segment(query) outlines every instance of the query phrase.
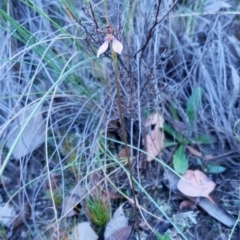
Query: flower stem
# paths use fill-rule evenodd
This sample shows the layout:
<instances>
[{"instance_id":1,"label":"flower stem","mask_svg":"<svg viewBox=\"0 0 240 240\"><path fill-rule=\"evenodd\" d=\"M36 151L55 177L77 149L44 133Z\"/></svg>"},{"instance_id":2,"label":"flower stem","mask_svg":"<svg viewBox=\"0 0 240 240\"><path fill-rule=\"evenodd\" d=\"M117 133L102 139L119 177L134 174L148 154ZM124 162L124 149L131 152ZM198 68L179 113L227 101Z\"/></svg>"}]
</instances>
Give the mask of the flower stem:
<instances>
[{"instance_id":1,"label":"flower stem","mask_svg":"<svg viewBox=\"0 0 240 240\"><path fill-rule=\"evenodd\" d=\"M125 145L126 152L127 158L128 167L130 179L131 187L133 197L134 205L134 212L135 216L136 226L138 237L139 240L140 240L139 225L139 223L137 211L137 202L136 198L135 189L133 182L133 177L130 160L130 154L129 149L127 145L127 138L125 128L125 122L124 124L122 109L120 92L119 81L118 77L117 58L117 54L113 51L112 50L112 55L114 70L115 78L117 93L117 99L119 115L120 122L121 128L122 138Z\"/></svg>"}]
</instances>

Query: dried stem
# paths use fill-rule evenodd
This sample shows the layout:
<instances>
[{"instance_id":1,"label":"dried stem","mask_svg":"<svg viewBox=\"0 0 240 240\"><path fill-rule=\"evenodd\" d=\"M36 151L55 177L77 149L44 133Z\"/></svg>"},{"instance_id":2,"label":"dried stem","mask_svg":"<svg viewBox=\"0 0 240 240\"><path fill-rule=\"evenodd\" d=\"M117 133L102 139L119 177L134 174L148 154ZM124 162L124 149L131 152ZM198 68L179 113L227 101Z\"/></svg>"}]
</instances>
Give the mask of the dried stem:
<instances>
[{"instance_id":1,"label":"dried stem","mask_svg":"<svg viewBox=\"0 0 240 240\"><path fill-rule=\"evenodd\" d=\"M155 20L152 26L149 31L145 42L141 48L134 54L134 59L138 53L141 52L143 53L147 46L149 42L153 35L153 32L155 28L158 24L162 22L163 18L164 20L165 18L172 10L176 5L177 4L179 0L176 1L169 10L161 19L162 20L158 21L158 17L160 10L160 8L161 0L158 0L157 11L155 16Z\"/></svg>"},{"instance_id":2,"label":"dried stem","mask_svg":"<svg viewBox=\"0 0 240 240\"><path fill-rule=\"evenodd\" d=\"M136 198L135 189L133 181L133 177L130 160L130 156L129 149L127 145L127 138L125 128L125 122L124 124L122 109L120 91L118 75L117 61L117 57L116 53L112 51L112 55L114 68L115 78L117 93L117 99L119 115L122 136L126 151L128 167L129 174L130 176L131 188L133 196L134 206L134 210L136 225L138 235L138 239L140 240L139 225L139 223L137 211L137 203Z\"/></svg>"}]
</instances>

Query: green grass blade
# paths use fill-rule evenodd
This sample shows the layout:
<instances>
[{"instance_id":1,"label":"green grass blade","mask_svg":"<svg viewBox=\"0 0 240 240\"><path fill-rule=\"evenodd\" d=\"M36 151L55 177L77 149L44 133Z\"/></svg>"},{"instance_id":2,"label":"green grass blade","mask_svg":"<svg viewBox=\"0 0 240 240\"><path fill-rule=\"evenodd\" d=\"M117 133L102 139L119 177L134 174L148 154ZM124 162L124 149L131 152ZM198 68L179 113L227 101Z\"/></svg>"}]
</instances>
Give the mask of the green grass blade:
<instances>
[{"instance_id":1,"label":"green grass blade","mask_svg":"<svg viewBox=\"0 0 240 240\"><path fill-rule=\"evenodd\" d=\"M187 105L186 113L188 117L190 123L194 123L193 122L196 116L196 113L201 104L202 96L204 92L204 90L200 87L196 87L198 88L193 89L192 93L188 100Z\"/></svg>"}]
</instances>

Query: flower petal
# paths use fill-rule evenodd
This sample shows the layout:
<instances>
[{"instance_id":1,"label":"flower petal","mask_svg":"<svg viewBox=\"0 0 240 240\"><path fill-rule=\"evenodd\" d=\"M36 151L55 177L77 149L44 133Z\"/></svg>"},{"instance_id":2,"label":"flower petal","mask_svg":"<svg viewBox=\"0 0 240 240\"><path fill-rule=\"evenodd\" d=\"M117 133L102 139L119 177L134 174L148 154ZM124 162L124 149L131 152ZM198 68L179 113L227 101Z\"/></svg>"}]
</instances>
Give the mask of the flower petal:
<instances>
[{"instance_id":1,"label":"flower petal","mask_svg":"<svg viewBox=\"0 0 240 240\"><path fill-rule=\"evenodd\" d=\"M98 50L97 54L97 58L98 57L108 49L108 46L109 44L107 39L100 47Z\"/></svg>"},{"instance_id":2,"label":"flower petal","mask_svg":"<svg viewBox=\"0 0 240 240\"><path fill-rule=\"evenodd\" d=\"M123 50L123 46L121 42L120 42L115 38L113 37L112 43L112 47L114 51L120 54L121 54L122 50Z\"/></svg>"}]
</instances>

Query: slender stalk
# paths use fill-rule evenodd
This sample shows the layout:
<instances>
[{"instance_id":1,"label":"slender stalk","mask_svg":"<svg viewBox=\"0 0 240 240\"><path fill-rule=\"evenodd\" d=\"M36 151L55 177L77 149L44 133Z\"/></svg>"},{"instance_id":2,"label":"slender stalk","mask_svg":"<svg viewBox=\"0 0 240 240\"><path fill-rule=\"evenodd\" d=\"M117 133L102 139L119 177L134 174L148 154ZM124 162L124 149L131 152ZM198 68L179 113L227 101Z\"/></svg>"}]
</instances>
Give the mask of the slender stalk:
<instances>
[{"instance_id":1,"label":"slender stalk","mask_svg":"<svg viewBox=\"0 0 240 240\"><path fill-rule=\"evenodd\" d=\"M138 237L139 240L142 240L140 239L139 226L139 222L137 212L137 203L136 199L135 188L133 182L133 177L131 167L129 150L127 144L127 139L123 117L121 101L120 91L118 75L117 60L117 55L112 49L112 45L111 48L111 53L113 61L113 65L114 69L115 79L117 91L117 100L119 115L121 130L123 141L125 145L126 152L128 165L128 169L130 177L131 188L133 196L134 205L134 209L135 219ZM107 3L106 0L104 0L104 5L106 17L106 22L108 26L109 24L107 7Z\"/></svg>"},{"instance_id":2,"label":"slender stalk","mask_svg":"<svg viewBox=\"0 0 240 240\"><path fill-rule=\"evenodd\" d=\"M127 142L127 138L125 128L125 122L124 124L122 109L120 91L118 75L117 61L117 57L116 53L112 51L112 56L114 69L116 86L117 92L117 100L119 115L121 130L123 141L125 145L126 153L127 157L128 169L130 177L131 188L133 197L134 205L134 210L136 225L137 230L138 238L140 240L139 226L139 222L137 212L137 203L136 198L135 189L133 181L133 177L130 160L130 155L128 146Z\"/></svg>"}]
</instances>

